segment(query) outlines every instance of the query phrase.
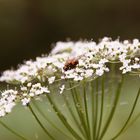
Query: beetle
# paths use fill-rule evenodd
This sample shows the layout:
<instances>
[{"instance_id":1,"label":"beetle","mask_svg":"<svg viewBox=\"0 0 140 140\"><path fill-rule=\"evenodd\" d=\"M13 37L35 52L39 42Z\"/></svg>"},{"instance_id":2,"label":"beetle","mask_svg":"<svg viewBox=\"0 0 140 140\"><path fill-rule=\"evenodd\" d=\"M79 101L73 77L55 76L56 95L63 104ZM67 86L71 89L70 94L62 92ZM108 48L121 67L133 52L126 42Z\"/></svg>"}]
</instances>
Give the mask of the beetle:
<instances>
[{"instance_id":1,"label":"beetle","mask_svg":"<svg viewBox=\"0 0 140 140\"><path fill-rule=\"evenodd\" d=\"M63 68L65 71L70 70L76 67L77 64L79 63L77 58L71 58L73 59L68 59L65 64Z\"/></svg>"}]
</instances>

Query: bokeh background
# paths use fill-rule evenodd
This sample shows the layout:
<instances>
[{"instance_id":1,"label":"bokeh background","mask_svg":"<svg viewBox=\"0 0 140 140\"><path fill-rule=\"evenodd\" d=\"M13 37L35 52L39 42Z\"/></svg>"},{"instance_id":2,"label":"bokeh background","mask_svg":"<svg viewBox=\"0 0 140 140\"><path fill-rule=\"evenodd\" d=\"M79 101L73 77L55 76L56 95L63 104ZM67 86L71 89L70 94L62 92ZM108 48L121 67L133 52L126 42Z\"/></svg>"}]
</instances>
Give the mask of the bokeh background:
<instances>
[{"instance_id":1,"label":"bokeh background","mask_svg":"<svg viewBox=\"0 0 140 140\"><path fill-rule=\"evenodd\" d=\"M140 34L139 26L140 24L140 10L139 8L140 4L140 0L0 0L0 71L11 67L23 62L23 60L32 58L43 53L47 53L50 49L50 46L54 43L58 41L65 41L68 39L74 40L85 39L91 40L89 39L97 40L105 36L109 36L115 39L119 37L122 39L128 39L139 38Z\"/></svg>"}]
</instances>

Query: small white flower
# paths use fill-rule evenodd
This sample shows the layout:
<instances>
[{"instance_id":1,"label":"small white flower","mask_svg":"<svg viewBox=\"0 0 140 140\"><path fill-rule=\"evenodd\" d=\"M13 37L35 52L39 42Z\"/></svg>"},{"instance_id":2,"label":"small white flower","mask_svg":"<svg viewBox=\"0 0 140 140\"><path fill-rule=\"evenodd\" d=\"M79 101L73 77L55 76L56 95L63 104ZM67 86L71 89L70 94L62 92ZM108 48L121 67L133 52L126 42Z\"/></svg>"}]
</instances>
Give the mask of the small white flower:
<instances>
[{"instance_id":1,"label":"small white flower","mask_svg":"<svg viewBox=\"0 0 140 140\"><path fill-rule=\"evenodd\" d=\"M41 87L42 94L43 93L50 93L49 89L46 87Z\"/></svg>"},{"instance_id":2,"label":"small white flower","mask_svg":"<svg viewBox=\"0 0 140 140\"><path fill-rule=\"evenodd\" d=\"M96 75L101 76L103 75L104 71L101 69L97 69L96 71Z\"/></svg>"},{"instance_id":3,"label":"small white flower","mask_svg":"<svg viewBox=\"0 0 140 140\"><path fill-rule=\"evenodd\" d=\"M0 117L2 117L6 115L6 114L5 110L0 108Z\"/></svg>"},{"instance_id":4,"label":"small white flower","mask_svg":"<svg viewBox=\"0 0 140 140\"><path fill-rule=\"evenodd\" d=\"M25 106L29 104L30 100L30 98L23 98L21 101L23 106Z\"/></svg>"},{"instance_id":5,"label":"small white flower","mask_svg":"<svg viewBox=\"0 0 140 140\"><path fill-rule=\"evenodd\" d=\"M27 91L27 87L23 86L25 87L21 87L21 91Z\"/></svg>"},{"instance_id":6,"label":"small white flower","mask_svg":"<svg viewBox=\"0 0 140 140\"><path fill-rule=\"evenodd\" d=\"M32 93L29 93L30 98L31 97L34 97L35 95L35 94L31 92Z\"/></svg>"},{"instance_id":7,"label":"small white flower","mask_svg":"<svg viewBox=\"0 0 140 140\"><path fill-rule=\"evenodd\" d=\"M37 83L33 85L32 86L29 92L29 96L32 97L40 95L44 93L50 93L50 90L49 92L48 87L41 86L41 84L39 83Z\"/></svg>"},{"instance_id":8,"label":"small white flower","mask_svg":"<svg viewBox=\"0 0 140 140\"><path fill-rule=\"evenodd\" d=\"M87 71L86 69L85 76L87 78L92 76L94 71L92 69L88 69Z\"/></svg>"},{"instance_id":9,"label":"small white flower","mask_svg":"<svg viewBox=\"0 0 140 140\"><path fill-rule=\"evenodd\" d=\"M140 61L140 59L136 57L135 60L136 61Z\"/></svg>"},{"instance_id":10,"label":"small white flower","mask_svg":"<svg viewBox=\"0 0 140 140\"><path fill-rule=\"evenodd\" d=\"M60 94L62 94L65 88L65 85L62 85L60 88Z\"/></svg>"},{"instance_id":11,"label":"small white flower","mask_svg":"<svg viewBox=\"0 0 140 140\"><path fill-rule=\"evenodd\" d=\"M6 107L5 105L5 112L9 113L13 110L12 109L16 104L14 102L10 102Z\"/></svg>"},{"instance_id":12,"label":"small white flower","mask_svg":"<svg viewBox=\"0 0 140 140\"><path fill-rule=\"evenodd\" d=\"M55 76L53 76L49 78L48 79L49 84L52 84L55 80Z\"/></svg>"},{"instance_id":13,"label":"small white flower","mask_svg":"<svg viewBox=\"0 0 140 140\"><path fill-rule=\"evenodd\" d=\"M81 76L75 76L74 79L74 81L79 81L83 80L83 77Z\"/></svg>"},{"instance_id":14,"label":"small white flower","mask_svg":"<svg viewBox=\"0 0 140 140\"><path fill-rule=\"evenodd\" d=\"M27 87L31 87L32 83L28 83L27 86Z\"/></svg>"},{"instance_id":15,"label":"small white flower","mask_svg":"<svg viewBox=\"0 0 140 140\"><path fill-rule=\"evenodd\" d=\"M104 64L108 62L108 60L104 58L100 60L99 63L100 64Z\"/></svg>"}]
</instances>

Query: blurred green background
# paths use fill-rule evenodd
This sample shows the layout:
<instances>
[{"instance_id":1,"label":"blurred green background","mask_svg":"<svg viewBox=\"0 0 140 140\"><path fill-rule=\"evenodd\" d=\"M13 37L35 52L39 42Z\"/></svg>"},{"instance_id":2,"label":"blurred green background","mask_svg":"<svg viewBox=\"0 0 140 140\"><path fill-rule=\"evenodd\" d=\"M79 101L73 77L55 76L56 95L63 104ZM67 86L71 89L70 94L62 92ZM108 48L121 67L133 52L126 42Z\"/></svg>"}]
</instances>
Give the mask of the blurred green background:
<instances>
[{"instance_id":1,"label":"blurred green background","mask_svg":"<svg viewBox=\"0 0 140 140\"><path fill-rule=\"evenodd\" d=\"M9 68L23 62L23 60L32 58L43 53L47 53L50 49L51 44L56 42L60 40L65 41L68 37L72 40L87 39L92 39L97 40L105 36L110 36L116 39L119 35L121 39L131 39L136 37L139 38L140 34L140 28L139 30L140 20L140 8L139 10L140 0L0 0L0 71Z\"/></svg>"}]
</instances>

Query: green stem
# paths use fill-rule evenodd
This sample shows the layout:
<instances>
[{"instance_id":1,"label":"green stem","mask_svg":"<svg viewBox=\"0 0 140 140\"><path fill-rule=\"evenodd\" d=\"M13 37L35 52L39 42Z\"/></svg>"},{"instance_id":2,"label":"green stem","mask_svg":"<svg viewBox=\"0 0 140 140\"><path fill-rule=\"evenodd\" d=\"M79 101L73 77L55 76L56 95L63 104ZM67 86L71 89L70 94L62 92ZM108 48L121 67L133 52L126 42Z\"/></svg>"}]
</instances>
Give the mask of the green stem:
<instances>
[{"instance_id":1,"label":"green stem","mask_svg":"<svg viewBox=\"0 0 140 140\"><path fill-rule=\"evenodd\" d=\"M71 93L74 103L74 104L76 108L76 110L77 112L82 125L83 125L83 128L86 134L88 140L88 131L86 127L85 117L83 111L82 102L80 97L79 96L80 92L77 93L77 91L74 87L74 90L73 88L71 89L72 93ZM72 87L71 83L70 82L70 87Z\"/></svg>"},{"instance_id":2,"label":"green stem","mask_svg":"<svg viewBox=\"0 0 140 140\"><path fill-rule=\"evenodd\" d=\"M140 87L135 100L131 111L128 117L128 118L125 123L121 129L117 134L117 135L112 138L112 140L115 140L120 134L121 136L121 134L126 127L128 123L132 116L136 106L137 102L139 98L140 92Z\"/></svg>"},{"instance_id":3,"label":"green stem","mask_svg":"<svg viewBox=\"0 0 140 140\"><path fill-rule=\"evenodd\" d=\"M108 104L112 104L112 102L114 98L113 94L112 94L114 90L114 85L116 82L116 80L115 75L116 77L115 69L115 65L116 64L112 63L109 65L111 66L110 69L110 76L108 78L108 82L110 83L107 83L111 85L107 85L108 87ZM110 107L108 107L106 111L106 114L109 114L110 110Z\"/></svg>"},{"instance_id":4,"label":"green stem","mask_svg":"<svg viewBox=\"0 0 140 140\"><path fill-rule=\"evenodd\" d=\"M37 110L44 118L44 119L50 123L51 125L51 126L64 135L69 139L71 140L72 138L68 135L65 133L52 122L41 110L36 104L35 102L32 102L34 106Z\"/></svg>"},{"instance_id":5,"label":"green stem","mask_svg":"<svg viewBox=\"0 0 140 140\"><path fill-rule=\"evenodd\" d=\"M90 111L92 111L91 115L92 121L92 127L93 125L92 130L92 137L94 140L94 128L95 122L94 117L95 119L94 108L94 81L92 81L91 84L91 100L92 110Z\"/></svg>"},{"instance_id":6,"label":"green stem","mask_svg":"<svg viewBox=\"0 0 140 140\"><path fill-rule=\"evenodd\" d=\"M115 92L116 96L114 102L114 104L109 115L109 116L103 129L100 138L99 136L99 140L101 140L104 136L106 132L107 131L110 124L112 120L117 106L121 91L123 83L123 78L124 80L123 76L122 79L118 86L116 93Z\"/></svg>"},{"instance_id":7,"label":"green stem","mask_svg":"<svg viewBox=\"0 0 140 140\"><path fill-rule=\"evenodd\" d=\"M87 100L87 96L86 89L85 85L86 87L85 83L85 81L83 85L84 91L84 101L85 109L86 119L88 132L88 140L92 139L91 138L90 130L89 119L88 111Z\"/></svg>"},{"instance_id":8,"label":"green stem","mask_svg":"<svg viewBox=\"0 0 140 140\"><path fill-rule=\"evenodd\" d=\"M58 117L64 125L69 131L69 133L70 131L72 135L78 140L82 140L82 139L77 133L77 131L76 133L74 129L73 131L73 129L69 124L67 121L67 119L65 117L60 111L57 107L56 105L49 95L46 94L46 95L48 98L48 99L52 106L54 110L57 114Z\"/></svg>"},{"instance_id":9,"label":"green stem","mask_svg":"<svg viewBox=\"0 0 140 140\"><path fill-rule=\"evenodd\" d=\"M81 125L83 124L80 125L75 115L74 114L74 113L65 95L66 94L61 95L63 96L64 100L69 111L76 125L80 131L84 138L86 138L85 133L82 128Z\"/></svg>"},{"instance_id":10,"label":"green stem","mask_svg":"<svg viewBox=\"0 0 140 140\"><path fill-rule=\"evenodd\" d=\"M0 120L0 124L4 127L9 131L18 137L23 140L27 140L27 139L23 137L23 136L19 134L9 127L4 123L1 121Z\"/></svg>"},{"instance_id":11,"label":"green stem","mask_svg":"<svg viewBox=\"0 0 140 140\"><path fill-rule=\"evenodd\" d=\"M140 113L138 113L135 117L126 127L122 133L126 132L126 130L130 128L140 117Z\"/></svg>"},{"instance_id":12,"label":"green stem","mask_svg":"<svg viewBox=\"0 0 140 140\"><path fill-rule=\"evenodd\" d=\"M104 99L104 75L102 78L102 88L101 101L101 110L100 114L99 125L97 133L97 135L96 139L98 140L99 135L101 130L102 121L103 117L103 113Z\"/></svg>"},{"instance_id":13,"label":"green stem","mask_svg":"<svg viewBox=\"0 0 140 140\"><path fill-rule=\"evenodd\" d=\"M30 104L28 107L36 120L45 133L53 140L55 140L55 139L47 130L42 124L41 121L40 121L35 113L32 108Z\"/></svg>"},{"instance_id":14,"label":"green stem","mask_svg":"<svg viewBox=\"0 0 140 140\"><path fill-rule=\"evenodd\" d=\"M94 112L95 116L95 120L93 121L95 121L94 128L94 140L96 140L97 127L98 123L97 125L98 119L98 95L99 97L98 92L98 78L96 81L96 97L95 95L96 99L95 97L96 101L94 99L95 105L95 114Z\"/></svg>"}]
</instances>

